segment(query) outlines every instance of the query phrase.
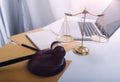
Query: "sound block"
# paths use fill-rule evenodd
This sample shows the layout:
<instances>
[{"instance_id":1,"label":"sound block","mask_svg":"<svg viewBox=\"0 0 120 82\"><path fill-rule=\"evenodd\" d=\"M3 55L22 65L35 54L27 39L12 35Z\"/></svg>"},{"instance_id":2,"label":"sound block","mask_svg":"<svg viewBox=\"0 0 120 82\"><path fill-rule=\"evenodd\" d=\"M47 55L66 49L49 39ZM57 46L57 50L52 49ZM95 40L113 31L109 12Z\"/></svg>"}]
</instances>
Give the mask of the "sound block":
<instances>
[{"instance_id":1,"label":"sound block","mask_svg":"<svg viewBox=\"0 0 120 82\"><path fill-rule=\"evenodd\" d=\"M33 64L31 60L29 61L27 66L29 71L33 74L40 76L46 76L44 77L48 76L52 76L55 75L59 73L65 68L66 64L66 63L65 59L63 59L60 65L54 66L40 66L39 62L37 66L31 65Z\"/></svg>"}]
</instances>

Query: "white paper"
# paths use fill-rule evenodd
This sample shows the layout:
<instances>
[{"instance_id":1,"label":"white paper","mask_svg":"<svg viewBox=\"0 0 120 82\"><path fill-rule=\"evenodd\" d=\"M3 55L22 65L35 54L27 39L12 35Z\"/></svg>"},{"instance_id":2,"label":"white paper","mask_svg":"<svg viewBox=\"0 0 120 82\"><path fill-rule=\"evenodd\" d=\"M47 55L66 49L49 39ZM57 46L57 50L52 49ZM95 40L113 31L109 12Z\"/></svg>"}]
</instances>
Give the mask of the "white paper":
<instances>
[{"instance_id":1,"label":"white paper","mask_svg":"<svg viewBox=\"0 0 120 82\"><path fill-rule=\"evenodd\" d=\"M51 43L55 41L56 41L56 37L57 37L52 31L48 30L47 31L37 32L32 33L28 33L27 36L36 47L41 50L43 49L50 48Z\"/></svg>"}]
</instances>

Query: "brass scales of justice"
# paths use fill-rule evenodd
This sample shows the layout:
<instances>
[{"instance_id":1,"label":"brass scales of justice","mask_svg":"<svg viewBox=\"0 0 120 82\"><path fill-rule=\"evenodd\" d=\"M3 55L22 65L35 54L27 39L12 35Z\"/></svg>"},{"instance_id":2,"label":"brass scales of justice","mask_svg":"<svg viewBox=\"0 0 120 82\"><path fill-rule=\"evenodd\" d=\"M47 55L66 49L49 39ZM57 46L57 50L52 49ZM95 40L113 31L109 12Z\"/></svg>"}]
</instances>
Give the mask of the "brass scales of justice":
<instances>
[{"instance_id":1,"label":"brass scales of justice","mask_svg":"<svg viewBox=\"0 0 120 82\"><path fill-rule=\"evenodd\" d=\"M81 41L81 45L76 47L76 48L73 49L73 51L75 54L82 55L84 56L89 54L89 49L83 45L84 41L85 30L86 26L85 23L86 25L86 16L87 14L98 17L102 17L101 23L104 25L100 27L101 29L100 30L104 29L105 31L105 35L97 35L95 34L96 30L95 28L94 31L91 37L92 42L93 41L100 42L107 42L108 40L108 38L106 36L106 27L104 21L104 14L100 14L96 15L91 13L86 10L86 7L82 12L74 14L66 13L65 14L65 21L63 22L66 22L66 26L65 27L67 28L61 28L61 31L64 31L66 33L59 35L58 34L57 40L63 42L70 42L75 40L73 36L70 35L69 30L69 25L68 21L67 16L76 16L82 14L83 14L83 20L82 29L81 36L82 34Z\"/></svg>"}]
</instances>

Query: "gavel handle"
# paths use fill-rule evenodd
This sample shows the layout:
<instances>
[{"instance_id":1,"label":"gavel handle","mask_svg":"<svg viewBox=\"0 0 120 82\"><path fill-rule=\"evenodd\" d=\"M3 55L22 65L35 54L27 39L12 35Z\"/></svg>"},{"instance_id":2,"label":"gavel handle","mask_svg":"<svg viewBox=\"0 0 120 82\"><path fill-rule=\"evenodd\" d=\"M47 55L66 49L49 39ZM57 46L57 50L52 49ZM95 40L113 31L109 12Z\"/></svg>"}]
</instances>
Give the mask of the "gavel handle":
<instances>
[{"instance_id":1,"label":"gavel handle","mask_svg":"<svg viewBox=\"0 0 120 82\"><path fill-rule=\"evenodd\" d=\"M23 61L29 59L31 59L33 55L27 55L29 56L25 56L13 59L7 61L1 62L0 63L0 67L6 66L12 64ZM40 50L32 47L25 44L23 44L21 45L32 50L36 51L40 51Z\"/></svg>"},{"instance_id":2,"label":"gavel handle","mask_svg":"<svg viewBox=\"0 0 120 82\"><path fill-rule=\"evenodd\" d=\"M12 64L23 61L29 59L30 59L34 56L33 55L29 55L27 56L21 57L9 60L8 61L0 62L0 67L6 66Z\"/></svg>"}]
</instances>

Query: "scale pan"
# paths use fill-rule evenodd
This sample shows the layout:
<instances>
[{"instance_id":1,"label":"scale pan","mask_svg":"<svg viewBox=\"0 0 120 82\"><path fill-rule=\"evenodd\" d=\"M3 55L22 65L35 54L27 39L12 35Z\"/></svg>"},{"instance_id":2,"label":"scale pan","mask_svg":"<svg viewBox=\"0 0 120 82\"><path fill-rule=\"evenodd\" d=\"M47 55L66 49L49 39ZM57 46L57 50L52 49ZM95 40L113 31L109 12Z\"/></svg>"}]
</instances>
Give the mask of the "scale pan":
<instances>
[{"instance_id":1,"label":"scale pan","mask_svg":"<svg viewBox=\"0 0 120 82\"><path fill-rule=\"evenodd\" d=\"M107 42L108 40L108 38L106 36L102 35L92 35L91 38L93 41L100 42Z\"/></svg>"},{"instance_id":2,"label":"scale pan","mask_svg":"<svg viewBox=\"0 0 120 82\"><path fill-rule=\"evenodd\" d=\"M57 38L58 41L63 42L69 42L74 41L74 38L70 35L59 35Z\"/></svg>"}]
</instances>

